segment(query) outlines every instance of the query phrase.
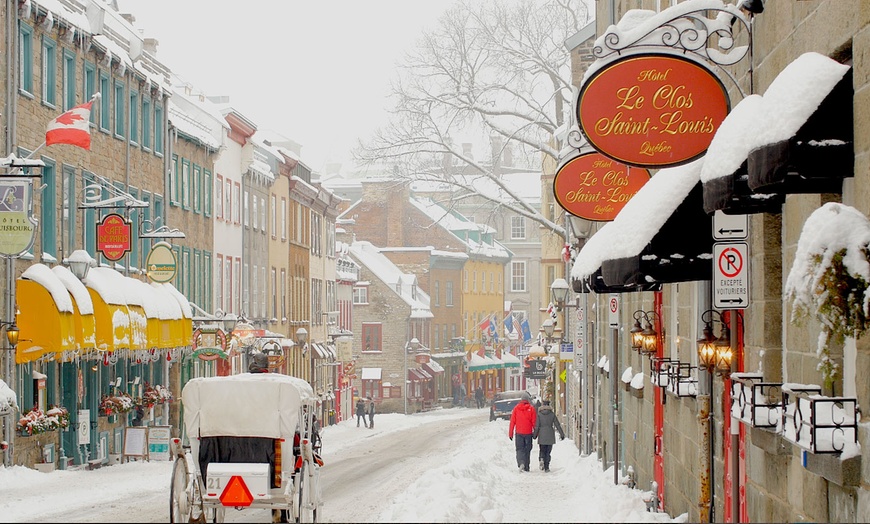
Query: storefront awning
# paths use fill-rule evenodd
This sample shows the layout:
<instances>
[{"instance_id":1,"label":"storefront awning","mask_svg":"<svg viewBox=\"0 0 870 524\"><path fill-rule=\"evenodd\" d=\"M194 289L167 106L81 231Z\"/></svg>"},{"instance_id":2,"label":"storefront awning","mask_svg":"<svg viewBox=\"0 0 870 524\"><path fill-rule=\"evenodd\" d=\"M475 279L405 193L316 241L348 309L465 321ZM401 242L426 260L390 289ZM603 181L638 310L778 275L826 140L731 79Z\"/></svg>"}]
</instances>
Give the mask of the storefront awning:
<instances>
[{"instance_id":1,"label":"storefront awning","mask_svg":"<svg viewBox=\"0 0 870 524\"><path fill-rule=\"evenodd\" d=\"M434 360L430 360L430 361L423 364L423 368L427 370L430 374L435 375L440 374L445 372L445 369L439 363Z\"/></svg>"},{"instance_id":2,"label":"storefront awning","mask_svg":"<svg viewBox=\"0 0 870 524\"><path fill-rule=\"evenodd\" d=\"M377 380L377 381L381 380L382 372L382 368L367 368L363 367L361 374L361 380Z\"/></svg>"},{"instance_id":3,"label":"storefront awning","mask_svg":"<svg viewBox=\"0 0 870 524\"><path fill-rule=\"evenodd\" d=\"M475 352L470 353L470 357L466 357L465 361L466 367L466 371L472 372L479 371L483 371L489 369L490 363L482 357Z\"/></svg>"},{"instance_id":4,"label":"storefront awning","mask_svg":"<svg viewBox=\"0 0 870 524\"><path fill-rule=\"evenodd\" d=\"M84 284L66 267L59 265L52 268L52 272L56 275L66 288L73 300L76 344L76 352L85 352L95 348L95 320L92 300Z\"/></svg>"},{"instance_id":5,"label":"storefront awning","mask_svg":"<svg viewBox=\"0 0 870 524\"><path fill-rule=\"evenodd\" d=\"M431 380L432 376L424 370L419 368L408 368L408 380L415 381L424 381Z\"/></svg>"},{"instance_id":6,"label":"storefront awning","mask_svg":"<svg viewBox=\"0 0 870 524\"><path fill-rule=\"evenodd\" d=\"M698 182L640 253L634 256L603 261L601 269L605 284L612 286L641 286L654 283L669 283L708 280L712 278L712 253L713 249L712 224L712 217L704 212L702 203L703 195L702 184Z\"/></svg>"},{"instance_id":7,"label":"storefront awning","mask_svg":"<svg viewBox=\"0 0 870 524\"><path fill-rule=\"evenodd\" d=\"M97 349L111 352L123 348L127 349L131 347L130 324L130 315L127 306L125 296L116 279L117 272L112 269L103 267L96 267L89 270L84 282L88 289L93 303L96 325L96 334L95 338Z\"/></svg>"},{"instance_id":8,"label":"storefront awning","mask_svg":"<svg viewBox=\"0 0 870 524\"><path fill-rule=\"evenodd\" d=\"M151 286L159 304L160 331L158 347L162 349L168 349L187 345L184 328L183 321L184 316L181 308L181 304L176 300L170 289L163 284L153 283L149 285ZM192 342L192 330L187 338Z\"/></svg>"},{"instance_id":9,"label":"storefront awning","mask_svg":"<svg viewBox=\"0 0 870 524\"><path fill-rule=\"evenodd\" d=\"M853 91L852 68L818 53L808 52L798 57L780 72L764 93L764 118L760 127L756 130L757 144L748 157L749 186L755 190L774 188L786 193L811 193L842 192L842 178L854 176Z\"/></svg>"},{"instance_id":10,"label":"storefront awning","mask_svg":"<svg viewBox=\"0 0 870 524\"><path fill-rule=\"evenodd\" d=\"M503 360L493 357L487 355L484 357L487 361L489 365L489 369L502 369L504 366Z\"/></svg>"},{"instance_id":11,"label":"storefront awning","mask_svg":"<svg viewBox=\"0 0 870 524\"><path fill-rule=\"evenodd\" d=\"M572 288L575 293L588 293L593 292L597 294L621 293L651 291L658 291L662 287L661 283L647 283L635 286L608 286L605 282L602 272L602 268L599 267L593 274L580 279L572 278Z\"/></svg>"},{"instance_id":12,"label":"storefront awning","mask_svg":"<svg viewBox=\"0 0 870 524\"><path fill-rule=\"evenodd\" d=\"M319 359L328 359L329 355L325 348L321 344L317 343L311 343L310 346L312 350L312 358Z\"/></svg>"},{"instance_id":13,"label":"storefront awning","mask_svg":"<svg viewBox=\"0 0 870 524\"><path fill-rule=\"evenodd\" d=\"M712 217L705 215L701 207L700 171L703 160L697 160L688 164L658 171L623 208L613 221L606 224L590 238L577 256L571 272L572 281L585 281L590 289L596 290L595 274L600 268L605 286L623 288L622 292L636 291L638 287L657 285L664 282L694 280L705 271L708 279L711 275L710 258L712 254ZM703 234L686 234L686 216L695 221L691 226L704 230ZM618 261L614 264L603 265L609 261Z\"/></svg>"},{"instance_id":14,"label":"storefront awning","mask_svg":"<svg viewBox=\"0 0 870 524\"><path fill-rule=\"evenodd\" d=\"M19 331L19 342L16 348L16 363L24 363L34 361L45 355L61 353L65 351L74 351L76 347L74 308L72 298L61 280L44 264L34 264L25 271L17 282L16 300L19 312L16 321Z\"/></svg>"},{"instance_id":15,"label":"storefront awning","mask_svg":"<svg viewBox=\"0 0 870 524\"><path fill-rule=\"evenodd\" d=\"M521 367L521 363L518 357L510 353L502 353L501 359L504 363L504 368L517 368Z\"/></svg>"},{"instance_id":16,"label":"storefront awning","mask_svg":"<svg viewBox=\"0 0 870 524\"><path fill-rule=\"evenodd\" d=\"M763 111L763 98L759 95L749 95L738 103L726 117L717 131L706 154L700 176L703 186L703 208L708 213L713 213L718 210L728 214L780 213L785 197L780 191L754 193L749 186L749 178L747 168L747 158L756 141L755 129L759 126Z\"/></svg>"}]
</instances>

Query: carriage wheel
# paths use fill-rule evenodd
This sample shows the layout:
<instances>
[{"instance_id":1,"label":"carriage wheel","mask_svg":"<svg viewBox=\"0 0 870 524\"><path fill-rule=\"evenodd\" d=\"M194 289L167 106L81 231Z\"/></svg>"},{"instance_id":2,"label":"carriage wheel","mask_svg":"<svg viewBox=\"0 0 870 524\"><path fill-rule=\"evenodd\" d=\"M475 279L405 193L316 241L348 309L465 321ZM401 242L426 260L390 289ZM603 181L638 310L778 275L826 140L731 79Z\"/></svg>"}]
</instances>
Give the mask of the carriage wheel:
<instances>
[{"instance_id":1,"label":"carriage wheel","mask_svg":"<svg viewBox=\"0 0 870 524\"><path fill-rule=\"evenodd\" d=\"M188 488L190 480L187 464L185 456L176 458L171 479L170 492L170 523L188 523L191 519L191 502L189 499L189 492Z\"/></svg>"}]
</instances>

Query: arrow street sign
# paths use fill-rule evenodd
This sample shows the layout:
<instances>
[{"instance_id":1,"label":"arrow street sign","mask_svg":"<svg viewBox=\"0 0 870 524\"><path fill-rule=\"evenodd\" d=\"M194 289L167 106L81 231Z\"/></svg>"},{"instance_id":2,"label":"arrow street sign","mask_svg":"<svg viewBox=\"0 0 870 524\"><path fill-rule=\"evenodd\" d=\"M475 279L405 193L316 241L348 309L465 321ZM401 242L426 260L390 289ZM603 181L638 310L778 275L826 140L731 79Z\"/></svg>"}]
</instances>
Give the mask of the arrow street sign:
<instances>
[{"instance_id":1,"label":"arrow street sign","mask_svg":"<svg viewBox=\"0 0 870 524\"><path fill-rule=\"evenodd\" d=\"M714 272L713 277L714 291L713 295L715 307L719 309L746 309L749 304L749 271L748 244L741 242L722 242L714 244L713 257Z\"/></svg>"},{"instance_id":2,"label":"arrow street sign","mask_svg":"<svg viewBox=\"0 0 870 524\"><path fill-rule=\"evenodd\" d=\"M748 215L728 215L719 210L714 213L713 228L713 236L714 240L745 240L748 236Z\"/></svg>"}]
</instances>

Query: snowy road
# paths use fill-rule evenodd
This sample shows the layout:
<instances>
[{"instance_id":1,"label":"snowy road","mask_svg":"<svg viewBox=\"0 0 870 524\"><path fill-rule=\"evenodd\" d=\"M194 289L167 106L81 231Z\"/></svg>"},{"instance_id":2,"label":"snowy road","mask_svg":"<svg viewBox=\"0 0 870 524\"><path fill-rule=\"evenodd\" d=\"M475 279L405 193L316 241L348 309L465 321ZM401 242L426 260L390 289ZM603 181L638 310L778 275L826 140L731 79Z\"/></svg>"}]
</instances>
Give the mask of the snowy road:
<instances>
[{"instance_id":1,"label":"snowy road","mask_svg":"<svg viewBox=\"0 0 870 524\"><path fill-rule=\"evenodd\" d=\"M570 440L556 442L550 474L536 469L537 443L532 456L533 467L530 473L517 472L512 442L507 439L507 421L488 422L488 410L458 408L413 415L387 414L376 415L376 429L357 428L354 421L347 421L323 430L325 466L321 478L324 503L320 516L322 522L663 522L685 521L685 515L674 519L664 513L646 513L641 491L613 485L612 470L603 471L595 456L581 458ZM94 471L57 471L47 474L19 466L0 469L0 522L168 522L169 487L171 463L151 461L104 467ZM266 510L229 510L226 515L227 522L269 522L270 516Z\"/></svg>"}]
</instances>

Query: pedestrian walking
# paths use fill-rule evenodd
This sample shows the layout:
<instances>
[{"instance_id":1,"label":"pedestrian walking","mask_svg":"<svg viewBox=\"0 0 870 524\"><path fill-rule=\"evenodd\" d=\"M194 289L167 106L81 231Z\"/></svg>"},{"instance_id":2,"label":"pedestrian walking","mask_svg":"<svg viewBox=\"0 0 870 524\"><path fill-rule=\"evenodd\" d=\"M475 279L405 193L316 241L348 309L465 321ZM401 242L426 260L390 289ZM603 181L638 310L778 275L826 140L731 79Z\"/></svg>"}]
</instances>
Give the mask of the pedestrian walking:
<instances>
[{"instance_id":1,"label":"pedestrian walking","mask_svg":"<svg viewBox=\"0 0 870 524\"><path fill-rule=\"evenodd\" d=\"M528 392L524 392L521 400L514 408L511 414L509 429L509 438L513 441L516 432L515 448L518 467L521 472L528 472L529 468L532 445L533 434L537 418L537 412L534 407L530 402L530 396Z\"/></svg>"},{"instance_id":2,"label":"pedestrian walking","mask_svg":"<svg viewBox=\"0 0 870 524\"><path fill-rule=\"evenodd\" d=\"M539 464L541 469L545 472L550 472L550 466L552 448L555 443L555 434L557 430L561 440L564 440L564 432L558 419L551 407L549 400L544 400L542 405L538 410L536 421L534 426L533 439L537 439L539 448Z\"/></svg>"},{"instance_id":3,"label":"pedestrian walking","mask_svg":"<svg viewBox=\"0 0 870 524\"><path fill-rule=\"evenodd\" d=\"M475 399L477 404L477 408L479 409L483 407L485 399L484 394L483 388L479 385L475 391Z\"/></svg>"},{"instance_id":4,"label":"pedestrian walking","mask_svg":"<svg viewBox=\"0 0 870 524\"><path fill-rule=\"evenodd\" d=\"M460 394L461 406L465 408L466 402L467 392L465 384L464 383L460 385Z\"/></svg>"},{"instance_id":5,"label":"pedestrian walking","mask_svg":"<svg viewBox=\"0 0 870 524\"><path fill-rule=\"evenodd\" d=\"M366 421L366 408L364 400L360 397L357 401L356 405L357 427L361 426L360 425L360 421L361 419L365 427L369 427Z\"/></svg>"},{"instance_id":6,"label":"pedestrian walking","mask_svg":"<svg viewBox=\"0 0 870 524\"><path fill-rule=\"evenodd\" d=\"M369 395L368 400L368 410L369 424L368 426L371 430L374 426L375 403Z\"/></svg>"}]
</instances>

